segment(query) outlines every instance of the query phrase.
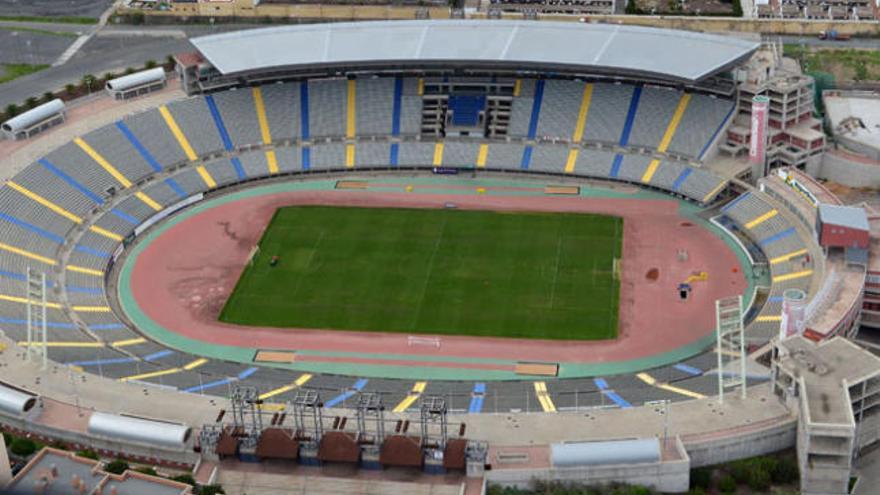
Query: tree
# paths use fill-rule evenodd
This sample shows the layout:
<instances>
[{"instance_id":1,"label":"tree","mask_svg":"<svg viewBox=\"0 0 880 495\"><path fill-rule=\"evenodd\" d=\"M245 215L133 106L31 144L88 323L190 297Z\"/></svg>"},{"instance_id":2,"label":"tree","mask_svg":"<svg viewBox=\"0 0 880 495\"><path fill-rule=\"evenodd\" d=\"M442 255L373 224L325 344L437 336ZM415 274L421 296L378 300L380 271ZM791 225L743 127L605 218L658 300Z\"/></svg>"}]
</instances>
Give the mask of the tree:
<instances>
[{"instance_id":1,"label":"tree","mask_svg":"<svg viewBox=\"0 0 880 495\"><path fill-rule=\"evenodd\" d=\"M7 447L11 444L14 439L14 437L10 434L6 432L2 433L4 441L4 442Z\"/></svg>"},{"instance_id":2,"label":"tree","mask_svg":"<svg viewBox=\"0 0 880 495\"><path fill-rule=\"evenodd\" d=\"M202 486L200 490L198 491L199 495L209 495L226 494L221 485L214 484L216 485L210 485Z\"/></svg>"},{"instance_id":3,"label":"tree","mask_svg":"<svg viewBox=\"0 0 880 495\"><path fill-rule=\"evenodd\" d=\"M8 104L5 109L5 114L7 118L13 117L18 114L18 106L14 104Z\"/></svg>"},{"instance_id":4,"label":"tree","mask_svg":"<svg viewBox=\"0 0 880 495\"><path fill-rule=\"evenodd\" d=\"M734 17L743 17L743 12L741 2L740 0L733 0L732 3L732 12Z\"/></svg>"},{"instance_id":5,"label":"tree","mask_svg":"<svg viewBox=\"0 0 880 495\"><path fill-rule=\"evenodd\" d=\"M117 459L107 464L104 468L104 471L113 474L119 475L125 472L130 466L125 460Z\"/></svg>"},{"instance_id":6,"label":"tree","mask_svg":"<svg viewBox=\"0 0 880 495\"><path fill-rule=\"evenodd\" d=\"M17 456L22 457L27 457L34 453L37 449L35 442L29 439L25 438L16 438L10 446L10 452Z\"/></svg>"},{"instance_id":7,"label":"tree","mask_svg":"<svg viewBox=\"0 0 880 495\"><path fill-rule=\"evenodd\" d=\"M635 0L628 0L625 9L625 13L629 15L638 15L642 13L637 4Z\"/></svg>"},{"instance_id":8,"label":"tree","mask_svg":"<svg viewBox=\"0 0 880 495\"><path fill-rule=\"evenodd\" d=\"M132 74L136 72L136 69L132 67L129 67L125 69L125 74L128 75Z\"/></svg>"},{"instance_id":9,"label":"tree","mask_svg":"<svg viewBox=\"0 0 880 495\"><path fill-rule=\"evenodd\" d=\"M36 107L38 105L39 101L36 97L30 96L32 97L28 97L25 101L25 105L28 109L32 109Z\"/></svg>"},{"instance_id":10,"label":"tree","mask_svg":"<svg viewBox=\"0 0 880 495\"><path fill-rule=\"evenodd\" d=\"M154 68L158 66L158 63L154 60L150 59L145 63L145 67L146 69L150 69Z\"/></svg>"},{"instance_id":11,"label":"tree","mask_svg":"<svg viewBox=\"0 0 880 495\"><path fill-rule=\"evenodd\" d=\"M111 72L106 72L102 77L102 78L105 82L113 79L117 76Z\"/></svg>"},{"instance_id":12,"label":"tree","mask_svg":"<svg viewBox=\"0 0 880 495\"><path fill-rule=\"evenodd\" d=\"M82 77L81 82L81 86L85 87L89 91L89 93L96 84L97 80L94 75L87 74Z\"/></svg>"},{"instance_id":13,"label":"tree","mask_svg":"<svg viewBox=\"0 0 880 495\"><path fill-rule=\"evenodd\" d=\"M69 83L65 85L65 91L68 96L73 96L76 90L76 86L73 83Z\"/></svg>"},{"instance_id":14,"label":"tree","mask_svg":"<svg viewBox=\"0 0 880 495\"><path fill-rule=\"evenodd\" d=\"M55 99L55 95L52 91L48 91L43 94L43 101L46 102L53 101L51 100Z\"/></svg>"},{"instance_id":15,"label":"tree","mask_svg":"<svg viewBox=\"0 0 880 495\"><path fill-rule=\"evenodd\" d=\"M173 55L170 54L166 56L166 64L167 66L172 68L174 67L176 63L175 59Z\"/></svg>"}]
</instances>

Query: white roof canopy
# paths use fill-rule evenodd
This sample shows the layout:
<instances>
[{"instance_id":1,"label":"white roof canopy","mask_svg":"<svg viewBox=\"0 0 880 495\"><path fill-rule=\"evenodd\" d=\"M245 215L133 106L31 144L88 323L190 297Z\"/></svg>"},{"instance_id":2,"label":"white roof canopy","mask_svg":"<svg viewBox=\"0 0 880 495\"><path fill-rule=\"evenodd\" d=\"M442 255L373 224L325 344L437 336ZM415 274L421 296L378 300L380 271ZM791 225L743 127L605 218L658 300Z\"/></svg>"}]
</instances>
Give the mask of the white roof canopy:
<instances>
[{"instance_id":1,"label":"white roof canopy","mask_svg":"<svg viewBox=\"0 0 880 495\"><path fill-rule=\"evenodd\" d=\"M450 20L446 21L395 21L294 25L239 31L194 38L190 41L218 71L225 75L301 69L336 68L340 70L378 68L482 67L526 71L532 70L627 75L692 83L732 67L748 58L759 47L758 43L730 37L672 30L620 25L525 21L478 20Z\"/></svg>"}]
</instances>

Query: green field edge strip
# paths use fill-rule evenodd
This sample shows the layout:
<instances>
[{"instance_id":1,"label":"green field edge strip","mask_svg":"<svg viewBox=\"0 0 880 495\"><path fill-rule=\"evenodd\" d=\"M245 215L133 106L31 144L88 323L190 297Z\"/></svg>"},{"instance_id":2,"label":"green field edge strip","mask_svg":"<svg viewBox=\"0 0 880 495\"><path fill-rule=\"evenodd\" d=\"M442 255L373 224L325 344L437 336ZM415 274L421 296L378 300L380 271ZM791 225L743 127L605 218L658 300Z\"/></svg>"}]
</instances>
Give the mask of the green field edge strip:
<instances>
[{"instance_id":1,"label":"green field edge strip","mask_svg":"<svg viewBox=\"0 0 880 495\"><path fill-rule=\"evenodd\" d=\"M230 295L226 301L218 316L219 321L227 321L227 313L232 303L235 296L239 291L240 286L244 284L245 277L243 272L242 274L238 279ZM271 218L266 228L263 232L257 246L262 247L263 243L278 215L280 209L276 209ZM252 254L252 258L248 263L255 263L257 258L259 257L259 252L257 252ZM245 267L245 272L247 271L247 267Z\"/></svg>"},{"instance_id":2,"label":"green field edge strip","mask_svg":"<svg viewBox=\"0 0 880 495\"><path fill-rule=\"evenodd\" d=\"M0 15L0 22L27 22L36 23L59 24L81 24L86 25L97 24L100 19L92 17L70 16L33 16L21 15L17 16L9 15Z\"/></svg>"},{"instance_id":3,"label":"green field edge strip","mask_svg":"<svg viewBox=\"0 0 880 495\"><path fill-rule=\"evenodd\" d=\"M259 347L245 348L213 344L184 337L159 325L144 313L133 296L131 289L131 276L138 257L148 245L176 224L211 208L242 199L276 193L301 190L333 190L337 182L333 180L276 183L247 189L207 200L172 217L150 231L145 238L140 240L126 258L120 273L118 288L119 304L128 318L149 338L167 347L204 357L255 365L253 358ZM530 377L506 371L415 366L377 365L358 363L299 362L289 364L259 363L260 366L306 372L345 375L356 375L368 378L447 380L528 380ZM661 354L644 358L608 363L560 363L559 378L583 378L634 372L674 363L702 352L715 341L713 329L704 337L692 343ZM356 357L369 359L410 361L415 358L424 361L499 364L516 364L507 360L459 358L448 356L420 356L296 350L297 354L334 357ZM683 213L717 235L737 254L742 268L751 274L747 258L727 235L708 222L696 216L697 207L678 200L679 206L684 205ZM608 196L675 200L658 193L640 191L634 194L614 191ZM479 180L466 183L475 186L521 186L530 182L518 181ZM747 277L749 287L748 298L753 294L753 277ZM425 179L405 181L425 183Z\"/></svg>"},{"instance_id":4,"label":"green field edge strip","mask_svg":"<svg viewBox=\"0 0 880 495\"><path fill-rule=\"evenodd\" d=\"M49 68L50 66L46 64L38 64L6 63L1 63L2 71L0 71L0 84L6 83L14 80Z\"/></svg>"},{"instance_id":5,"label":"green field edge strip","mask_svg":"<svg viewBox=\"0 0 880 495\"><path fill-rule=\"evenodd\" d=\"M55 36L71 38L76 38L80 36L80 34L76 32L56 31L22 26L10 25L0 25L0 30L19 32L50 36Z\"/></svg>"}]
</instances>

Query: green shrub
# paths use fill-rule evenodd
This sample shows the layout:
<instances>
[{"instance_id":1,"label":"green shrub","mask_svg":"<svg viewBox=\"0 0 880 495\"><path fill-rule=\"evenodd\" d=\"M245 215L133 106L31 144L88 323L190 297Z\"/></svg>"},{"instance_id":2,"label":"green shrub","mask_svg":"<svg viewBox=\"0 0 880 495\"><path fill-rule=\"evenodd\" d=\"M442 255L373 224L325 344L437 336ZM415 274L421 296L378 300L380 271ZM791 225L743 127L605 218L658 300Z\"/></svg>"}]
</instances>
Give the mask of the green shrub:
<instances>
[{"instance_id":1,"label":"green shrub","mask_svg":"<svg viewBox=\"0 0 880 495\"><path fill-rule=\"evenodd\" d=\"M38 98L31 96L32 97L28 97L25 101L25 105L28 109L32 109L36 107L37 106L39 102Z\"/></svg>"},{"instance_id":2,"label":"green shrub","mask_svg":"<svg viewBox=\"0 0 880 495\"><path fill-rule=\"evenodd\" d=\"M755 469L750 474L747 484L753 491L762 492L769 489L771 482L771 476L768 471L761 469Z\"/></svg>"},{"instance_id":3,"label":"green shrub","mask_svg":"<svg viewBox=\"0 0 880 495\"><path fill-rule=\"evenodd\" d=\"M4 442L7 447L10 446L14 438L10 433L4 432L3 431L3 436Z\"/></svg>"},{"instance_id":4,"label":"green shrub","mask_svg":"<svg viewBox=\"0 0 880 495\"><path fill-rule=\"evenodd\" d=\"M151 60L146 61L145 66L146 69L150 69L154 68L158 66L158 64L156 61L151 59Z\"/></svg>"},{"instance_id":5,"label":"green shrub","mask_svg":"<svg viewBox=\"0 0 880 495\"><path fill-rule=\"evenodd\" d=\"M5 109L5 113L7 119L13 117L18 114L18 106L15 104L8 104Z\"/></svg>"},{"instance_id":6,"label":"green shrub","mask_svg":"<svg viewBox=\"0 0 880 495\"><path fill-rule=\"evenodd\" d=\"M43 102L47 102L51 101L55 99L55 95L52 91L48 91L43 94L42 98Z\"/></svg>"},{"instance_id":7,"label":"green shrub","mask_svg":"<svg viewBox=\"0 0 880 495\"><path fill-rule=\"evenodd\" d=\"M129 464L125 461L121 459L117 459L105 465L104 470L109 473L119 475L129 469Z\"/></svg>"},{"instance_id":8,"label":"green shrub","mask_svg":"<svg viewBox=\"0 0 880 495\"><path fill-rule=\"evenodd\" d=\"M147 475L153 476L157 476L158 474L156 470L152 467L146 466L145 467L141 467L136 469L137 472Z\"/></svg>"},{"instance_id":9,"label":"green shrub","mask_svg":"<svg viewBox=\"0 0 880 495\"><path fill-rule=\"evenodd\" d=\"M27 457L34 453L37 449L37 446L35 442L29 439L25 438L17 438L12 441L10 447L10 451L15 455L21 457Z\"/></svg>"},{"instance_id":10,"label":"green shrub","mask_svg":"<svg viewBox=\"0 0 880 495\"><path fill-rule=\"evenodd\" d=\"M718 487L721 492L725 494L730 494L734 493L737 487L737 483L733 476L729 475L726 475L719 480Z\"/></svg>"},{"instance_id":11,"label":"green shrub","mask_svg":"<svg viewBox=\"0 0 880 495\"><path fill-rule=\"evenodd\" d=\"M59 440L54 440L50 446L55 449L60 450L69 450L68 445L63 442Z\"/></svg>"},{"instance_id":12,"label":"green shrub","mask_svg":"<svg viewBox=\"0 0 880 495\"><path fill-rule=\"evenodd\" d=\"M99 458L98 454L95 451L87 449L76 452L77 456L85 458L94 460L98 460Z\"/></svg>"},{"instance_id":13,"label":"green shrub","mask_svg":"<svg viewBox=\"0 0 880 495\"><path fill-rule=\"evenodd\" d=\"M732 462L728 466L729 475L739 484L745 484L748 480L753 467L749 459L744 460L740 460Z\"/></svg>"},{"instance_id":14,"label":"green shrub","mask_svg":"<svg viewBox=\"0 0 880 495\"><path fill-rule=\"evenodd\" d=\"M770 472L773 483L782 484L789 484L797 482L799 479L799 470L796 459L790 457L786 457L779 460L776 465L774 470Z\"/></svg>"},{"instance_id":15,"label":"green shrub","mask_svg":"<svg viewBox=\"0 0 880 495\"><path fill-rule=\"evenodd\" d=\"M198 492L199 495L209 495L226 494L221 485L214 484L216 485L210 485L202 486Z\"/></svg>"},{"instance_id":16,"label":"green shrub","mask_svg":"<svg viewBox=\"0 0 880 495\"><path fill-rule=\"evenodd\" d=\"M700 488L705 490L709 488L711 484L712 474L712 470L708 468L698 468L690 471L690 485L693 487Z\"/></svg>"},{"instance_id":17,"label":"green shrub","mask_svg":"<svg viewBox=\"0 0 880 495\"><path fill-rule=\"evenodd\" d=\"M83 88L89 91L96 89L97 84L97 80L95 76L90 74L85 74L82 78L80 83Z\"/></svg>"},{"instance_id":18,"label":"green shrub","mask_svg":"<svg viewBox=\"0 0 880 495\"><path fill-rule=\"evenodd\" d=\"M778 469L779 461L773 457L762 456L733 462L729 466L729 473L738 484L745 484L756 491L763 491L768 490L772 480L772 473Z\"/></svg>"},{"instance_id":19,"label":"green shrub","mask_svg":"<svg viewBox=\"0 0 880 495\"><path fill-rule=\"evenodd\" d=\"M192 475L188 474L184 474L176 476L169 479L178 482L188 484L192 486L196 485L196 482ZM492 485L495 486L497 489L497 485Z\"/></svg>"},{"instance_id":20,"label":"green shrub","mask_svg":"<svg viewBox=\"0 0 880 495\"><path fill-rule=\"evenodd\" d=\"M754 459L753 461L754 465L758 466L763 470L769 473L775 470L779 463L779 459L775 457L766 456L762 456Z\"/></svg>"},{"instance_id":21,"label":"green shrub","mask_svg":"<svg viewBox=\"0 0 880 495\"><path fill-rule=\"evenodd\" d=\"M146 20L146 15L142 12L135 12L127 16L127 20L130 24L137 25L143 25Z\"/></svg>"}]
</instances>

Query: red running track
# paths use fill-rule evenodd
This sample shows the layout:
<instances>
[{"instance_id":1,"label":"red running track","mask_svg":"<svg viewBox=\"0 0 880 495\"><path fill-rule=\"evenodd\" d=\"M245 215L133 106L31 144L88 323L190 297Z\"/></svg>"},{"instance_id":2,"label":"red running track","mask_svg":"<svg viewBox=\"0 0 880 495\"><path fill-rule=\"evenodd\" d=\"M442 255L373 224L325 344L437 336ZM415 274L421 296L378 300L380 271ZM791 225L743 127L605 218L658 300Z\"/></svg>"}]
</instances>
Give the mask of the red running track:
<instances>
[{"instance_id":1,"label":"red running track","mask_svg":"<svg viewBox=\"0 0 880 495\"><path fill-rule=\"evenodd\" d=\"M678 201L544 196L521 196L397 193L340 190L278 193L239 200L209 209L173 225L142 251L133 268L131 291L145 314L166 329L199 341L249 348L385 353L533 361L598 363L634 359L665 353L705 337L714 327L714 300L744 292L747 286L736 256L724 242L706 229L692 224L678 214ZM395 333L237 326L216 321L220 311L239 278L251 249L258 241L277 207L296 205L338 205L368 207L400 207L437 208L453 201L459 208L516 211L545 211L597 213L624 217L624 233L619 328L618 339L599 341L570 341L452 336L442 336L442 347L408 346L406 335ZM680 301L676 286L697 270L709 273L707 282L694 282L690 300ZM654 267L660 272L655 281L645 276ZM679 249L688 251L688 261L679 261ZM422 361L419 365L443 365Z\"/></svg>"}]
</instances>

